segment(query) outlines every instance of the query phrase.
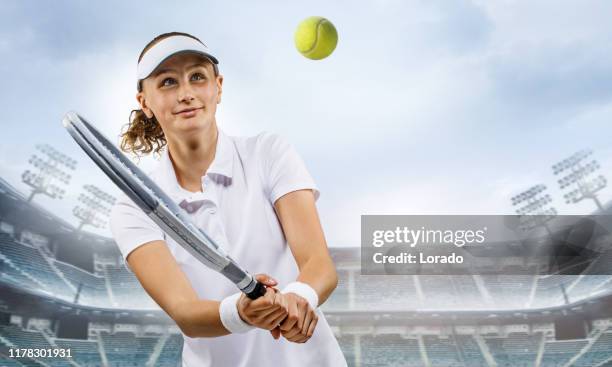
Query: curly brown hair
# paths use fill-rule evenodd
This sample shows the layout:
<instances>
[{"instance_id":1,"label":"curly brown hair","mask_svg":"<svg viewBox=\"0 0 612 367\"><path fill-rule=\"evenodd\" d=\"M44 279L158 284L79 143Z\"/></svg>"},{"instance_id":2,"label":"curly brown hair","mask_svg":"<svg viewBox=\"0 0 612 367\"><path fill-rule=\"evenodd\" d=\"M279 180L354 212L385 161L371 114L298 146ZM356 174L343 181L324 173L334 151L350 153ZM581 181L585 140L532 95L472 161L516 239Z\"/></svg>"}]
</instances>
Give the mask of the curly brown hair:
<instances>
[{"instance_id":1,"label":"curly brown hair","mask_svg":"<svg viewBox=\"0 0 612 367\"><path fill-rule=\"evenodd\" d=\"M155 116L149 119L145 114L142 109L136 109L131 111L128 123L123 127L126 127L125 132L120 133L121 141L120 147L122 151L132 153L139 157L152 152L159 154L168 142L160 125ZM140 62L145 53L156 44L165 38L178 35L190 37L202 43L198 38L189 34L181 32L171 32L158 35L146 45L140 54L137 62ZM213 63L214 73L215 77L219 75L217 65Z\"/></svg>"}]
</instances>

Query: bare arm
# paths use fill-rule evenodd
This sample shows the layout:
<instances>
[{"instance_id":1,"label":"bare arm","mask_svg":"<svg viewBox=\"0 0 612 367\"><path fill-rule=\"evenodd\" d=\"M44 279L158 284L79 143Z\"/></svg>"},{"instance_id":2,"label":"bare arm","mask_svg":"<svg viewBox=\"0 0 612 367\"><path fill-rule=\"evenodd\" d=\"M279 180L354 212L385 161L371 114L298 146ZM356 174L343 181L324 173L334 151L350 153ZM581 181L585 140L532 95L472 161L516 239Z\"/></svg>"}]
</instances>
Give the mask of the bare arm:
<instances>
[{"instance_id":1,"label":"bare arm","mask_svg":"<svg viewBox=\"0 0 612 367\"><path fill-rule=\"evenodd\" d=\"M299 190L288 193L277 200L274 205L285 235L300 272L297 280L308 284L316 291L319 297L319 305L325 302L337 285L337 275L334 264L329 253L320 222L312 190Z\"/></svg>"},{"instance_id":2,"label":"bare arm","mask_svg":"<svg viewBox=\"0 0 612 367\"><path fill-rule=\"evenodd\" d=\"M152 241L137 248L129 254L127 260L131 268L146 291L176 323L185 335L193 338L200 337L216 337L226 335L230 333L223 325L219 312L220 301L199 299L197 294L169 251L164 241ZM286 306L282 303L282 298L270 287L265 295L254 301L246 300L242 297L238 309L240 315L244 321L256 327L271 330L286 316ZM254 276L269 287L276 285L276 281L265 274L258 274Z\"/></svg>"},{"instance_id":3,"label":"bare arm","mask_svg":"<svg viewBox=\"0 0 612 367\"><path fill-rule=\"evenodd\" d=\"M146 291L158 304L176 323L186 336L193 337L215 337L229 334L221 322L219 312L219 301L200 299L187 278L168 249L164 241L151 241L137 248L128 255L127 260L131 268Z\"/></svg>"}]
</instances>

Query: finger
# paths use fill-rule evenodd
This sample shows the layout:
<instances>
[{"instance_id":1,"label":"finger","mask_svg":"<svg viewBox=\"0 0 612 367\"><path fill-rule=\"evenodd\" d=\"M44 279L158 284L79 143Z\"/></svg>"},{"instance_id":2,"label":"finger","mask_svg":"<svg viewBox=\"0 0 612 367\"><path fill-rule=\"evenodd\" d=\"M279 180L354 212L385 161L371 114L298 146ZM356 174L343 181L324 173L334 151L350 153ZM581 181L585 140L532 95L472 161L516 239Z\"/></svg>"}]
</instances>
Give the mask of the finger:
<instances>
[{"instance_id":1,"label":"finger","mask_svg":"<svg viewBox=\"0 0 612 367\"><path fill-rule=\"evenodd\" d=\"M318 317L315 317L311 323L309 327L307 332L307 336L308 338L312 337L313 334L315 329L318 322Z\"/></svg>"},{"instance_id":2,"label":"finger","mask_svg":"<svg viewBox=\"0 0 612 367\"><path fill-rule=\"evenodd\" d=\"M297 327L296 322L297 324L297 317L287 315L285 319L281 321L280 327L282 331L288 331L292 329Z\"/></svg>"},{"instance_id":3,"label":"finger","mask_svg":"<svg viewBox=\"0 0 612 367\"><path fill-rule=\"evenodd\" d=\"M302 335L306 335L308 329L314 317L314 312L309 308L308 312L306 314L305 320L303 325L301 329L301 333Z\"/></svg>"},{"instance_id":4,"label":"finger","mask_svg":"<svg viewBox=\"0 0 612 367\"><path fill-rule=\"evenodd\" d=\"M310 338L299 333L292 337L291 340L292 341L296 343L303 343L305 342Z\"/></svg>"},{"instance_id":5,"label":"finger","mask_svg":"<svg viewBox=\"0 0 612 367\"><path fill-rule=\"evenodd\" d=\"M297 323L300 316L298 311L298 307L296 303L288 300L288 310L287 319L282 323L281 328L283 330L287 331L294 327Z\"/></svg>"},{"instance_id":6,"label":"finger","mask_svg":"<svg viewBox=\"0 0 612 367\"><path fill-rule=\"evenodd\" d=\"M278 291L277 297L279 297L280 305L279 305L282 310L284 310L285 315L284 316L280 321L279 324L283 322L286 319L288 315L288 301L284 295L279 292Z\"/></svg>"},{"instance_id":7,"label":"finger","mask_svg":"<svg viewBox=\"0 0 612 367\"><path fill-rule=\"evenodd\" d=\"M275 297L275 292L272 288L267 288L265 293L263 297L261 297L256 300L252 301L250 306L250 310L255 311L260 311L270 309L276 309L279 307L274 305Z\"/></svg>"},{"instance_id":8,"label":"finger","mask_svg":"<svg viewBox=\"0 0 612 367\"><path fill-rule=\"evenodd\" d=\"M275 290L271 288L267 288L264 296L266 301L271 305L274 305L274 303L276 296L276 292Z\"/></svg>"},{"instance_id":9,"label":"finger","mask_svg":"<svg viewBox=\"0 0 612 367\"><path fill-rule=\"evenodd\" d=\"M301 299L299 304L298 305L299 314L300 316L298 320L298 328L301 329L304 327L304 323L308 314L309 306L308 304L305 300Z\"/></svg>"},{"instance_id":10,"label":"finger","mask_svg":"<svg viewBox=\"0 0 612 367\"><path fill-rule=\"evenodd\" d=\"M273 326L274 325L280 327L281 322L286 318L286 314L282 314L277 318L272 321Z\"/></svg>"},{"instance_id":11,"label":"finger","mask_svg":"<svg viewBox=\"0 0 612 367\"><path fill-rule=\"evenodd\" d=\"M280 309L276 310L271 312L272 313L267 314L261 318L267 322L271 322L279 318L282 320L286 315L286 313L284 310Z\"/></svg>"},{"instance_id":12,"label":"finger","mask_svg":"<svg viewBox=\"0 0 612 367\"><path fill-rule=\"evenodd\" d=\"M307 336L301 337L301 334L299 334L298 337L295 338L295 343L304 343L309 340L309 336L308 338Z\"/></svg>"},{"instance_id":13,"label":"finger","mask_svg":"<svg viewBox=\"0 0 612 367\"><path fill-rule=\"evenodd\" d=\"M277 340L280 338L281 332L279 327L277 327L271 330L270 331L271 334L274 339Z\"/></svg>"},{"instance_id":14,"label":"finger","mask_svg":"<svg viewBox=\"0 0 612 367\"><path fill-rule=\"evenodd\" d=\"M264 322L262 323L271 328L276 327L277 327L279 323L285 316L284 312L281 310L279 310L266 317L263 321Z\"/></svg>"},{"instance_id":15,"label":"finger","mask_svg":"<svg viewBox=\"0 0 612 367\"><path fill-rule=\"evenodd\" d=\"M273 305L273 297L274 291L268 288L267 287L266 291L263 296L251 301L251 304L250 309L255 311L258 310L269 308Z\"/></svg>"},{"instance_id":16,"label":"finger","mask_svg":"<svg viewBox=\"0 0 612 367\"><path fill-rule=\"evenodd\" d=\"M280 320L279 324L279 328L281 324L287 319L287 315L286 315Z\"/></svg>"},{"instance_id":17,"label":"finger","mask_svg":"<svg viewBox=\"0 0 612 367\"><path fill-rule=\"evenodd\" d=\"M294 341L291 339L296 339L296 336L298 336L300 332L300 329L296 328L294 328L286 332L282 332L281 334L287 339L291 341Z\"/></svg>"},{"instance_id":18,"label":"finger","mask_svg":"<svg viewBox=\"0 0 612 367\"><path fill-rule=\"evenodd\" d=\"M285 310L287 310L287 301L283 294L279 292L278 292L274 294L274 304L277 305Z\"/></svg>"},{"instance_id":19,"label":"finger","mask_svg":"<svg viewBox=\"0 0 612 367\"><path fill-rule=\"evenodd\" d=\"M297 343L301 343L301 339L298 334L298 336L294 337L290 339L286 339L289 340L290 342Z\"/></svg>"},{"instance_id":20,"label":"finger","mask_svg":"<svg viewBox=\"0 0 612 367\"><path fill-rule=\"evenodd\" d=\"M260 274L255 275L255 279L260 282L267 286L275 286L278 284L276 280L270 276L262 273Z\"/></svg>"},{"instance_id":21,"label":"finger","mask_svg":"<svg viewBox=\"0 0 612 367\"><path fill-rule=\"evenodd\" d=\"M265 323L265 320L273 318L274 313L275 314L284 312L284 310L277 308L273 308L275 309L263 310L257 313L256 319L260 320Z\"/></svg>"}]
</instances>

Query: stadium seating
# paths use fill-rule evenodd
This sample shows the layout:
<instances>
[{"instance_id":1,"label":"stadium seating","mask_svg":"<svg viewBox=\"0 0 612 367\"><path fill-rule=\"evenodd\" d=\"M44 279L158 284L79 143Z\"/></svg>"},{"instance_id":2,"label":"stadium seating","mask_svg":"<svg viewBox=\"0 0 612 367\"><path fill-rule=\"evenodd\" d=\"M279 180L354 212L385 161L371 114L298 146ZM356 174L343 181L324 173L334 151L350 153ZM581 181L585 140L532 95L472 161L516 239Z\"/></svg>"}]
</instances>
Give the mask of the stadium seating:
<instances>
[{"instance_id":1,"label":"stadium seating","mask_svg":"<svg viewBox=\"0 0 612 367\"><path fill-rule=\"evenodd\" d=\"M176 367L178 362L180 363L182 351L183 341L182 335L178 334L171 334L167 340L157 361L156 365L162 367Z\"/></svg>"},{"instance_id":2,"label":"stadium seating","mask_svg":"<svg viewBox=\"0 0 612 367\"><path fill-rule=\"evenodd\" d=\"M428 358L431 364L435 366L462 367L464 366L464 362L454 341L452 338L441 338L437 336L433 336L425 335L423 339Z\"/></svg>"},{"instance_id":3,"label":"stadium seating","mask_svg":"<svg viewBox=\"0 0 612 367\"><path fill-rule=\"evenodd\" d=\"M487 367L488 365L480 349L473 336L469 335L455 335L454 337L459 355L462 355L464 361L469 361L469 367Z\"/></svg>"},{"instance_id":4,"label":"stadium seating","mask_svg":"<svg viewBox=\"0 0 612 367\"><path fill-rule=\"evenodd\" d=\"M99 336L104 345L104 351L110 367L143 367L148 362L156 345L160 341L161 335L137 336L130 332L117 332L113 334L106 332L101 332ZM57 338L50 338L58 348L70 349L71 358L41 358L37 360L53 367L62 367L75 366L69 360L81 367L102 367L103 363L97 340L80 340ZM25 330L15 325L0 326L0 347L11 347L1 341L6 340L20 348L54 348L47 340L40 331ZM180 366L180 358L183 340L181 334L169 334L155 364L158 367L175 367ZM39 367L45 366L34 360L16 359L11 359L7 353L0 353L0 366L34 366Z\"/></svg>"},{"instance_id":5,"label":"stadium seating","mask_svg":"<svg viewBox=\"0 0 612 367\"><path fill-rule=\"evenodd\" d=\"M355 342L353 336L339 336L337 339L340 346L344 354L346 360L349 367L355 366L355 357L356 359L355 350Z\"/></svg>"},{"instance_id":6,"label":"stadium seating","mask_svg":"<svg viewBox=\"0 0 612 367\"><path fill-rule=\"evenodd\" d=\"M106 332L101 332L100 336L104 344L104 348L109 364L118 367L124 367L145 366L153 351L154 347L159 337L136 337L133 333L127 332L117 332L111 335ZM127 354L130 358L126 359Z\"/></svg>"},{"instance_id":7,"label":"stadium seating","mask_svg":"<svg viewBox=\"0 0 612 367\"><path fill-rule=\"evenodd\" d=\"M364 366L381 366L398 367L402 366L421 367L425 366L422 360L417 339L405 339L397 335L384 335L372 336L368 335L360 337L361 357L361 364Z\"/></svg>"},{"instance_id":8,"label":"stadium seating","mask_svg":"<svg viewBox=\"0 0 612 367\"><path fill-rule=\"evenodd\" d=\"M0 277L4 283L11 284L16 287L20 287L28 289L37 290L42 286L37 283L30 277L26 274L18 267L14 263L11 258L1 253L0 254Z\"/></svg>"},{"instance_id":9,"label":"stadium seating","mask_svg":"<svg viewBox=\"0 0 612 367\"><path fill-rule=\"evenodd\" d=\"M354 309L359 310L365 310L375 308L380 308L381 302L384 302L386 309L393 310L404 310L417 308L421 302L416 293L413 278L412 276L397 275L390 277L375 275L360 275L357 271L354 275ZM339 292L336 297L349 296L348 292ZM348 283L345 281L341 283L343 286Z\"/></svg>"},{"instance_id":10,"label":"stadium seating","mask_svg":"<svg viewBox=\"0 0 612 367\"><path fill-rule=\"evenodd\" d=\"M323 305L323 310L345 310L349 309L349 298L348 271L339 269L337 272L338 274L338 284L336 289L334 292Z\"/></svg>"},{"instance_id":11,"label":"stadium seating","mask_svg":"<svg viewBox=\"0 0 612 367\"><path fill-rule=\"evenodd\" d=\"M582 354L574 363L573 366L580 367L587 367L594 366L609 360L612 356L612 329L608 329L600 335L586 353Z\"/></svg>"},{"instance_id":12,"label":"stadium seating","mask_svg":"<svg viewBox=\"0 0 612 367\"><path fill-rule=\"evenodd\" d=\"M108 307L110 304L104 277L97 276L69 264L54 260L55 265L74 286L77 290L81 285L81 291L79 297L78 303L81 304L98 307Z\"/></svg>"},{"instance_id":13,"label":"stadium seating","mask_svg":"<svg viewBox=\"0 0 612 367\"><path fill-rule=\"evenodd\" d=\"M103 276L93 274L69 264L49 258L37 249L21 242L17 241L7 234L0 237L0 279L7 283L23 288L45 293L69 302L73 302L80 284L81 286L78 303L89 306L111 308L160 309L146 293L134 275L127 270L124 265L105 265L116 303L111 303L105 279ZM50 261L57 270L53 269L49 264ZM73 287L67 285L65 278Z\"/></svg>"},{"instance_id":14,"label":"stadium seating","mask_svg":"<svg viewBox=\"0 0 612 367\"><path fill-rule=\"evenodd\" d=\"M534 365L537 355L537 349L542 336L530 335L526 333L511 333L505 337L485 338L486 341L492 354L499 365L510 365L518 367L530 367Z\"/></svg>"},{"instance_id":15,"label":"stadium seating","mask_svg":"<svg viewBox=\"0 0 612 367\"><path fill-rule=\"evenodd\" d=\"M564 290L567 291L568 286L578 278L574 275L551 275L539 277L537 283L535 296L531 306L535 308L548 307L564 304Z\"/></svg>"},{"instance_id":16,"label":"stadium seating","mask_svg":"<svg viewBox=\"0 0 612 367\"><path fill-rule=\"evenodd\" d=\"M482 351L472 335L421 335L422 347L419 347L419 335L403 336L392 334L340 335L338 340L347 360L349 366L357 366L356 358L360 358L359 366L404 366L421 367L426 366L425 357L431 367L483 367L488 366ZM102 331L98 334L110 367L145 366L158 343L161 348L161 352L154 366L167 367L179 367L182 348L182 334L169 334L166 339L161 335L151 333L144 336L137 336L131 332L120 332L110 333ZM540 367L561 367L580 354L585 347L590 347L571 365L579 367L595 366L606 361L612 361L612 329L608 328L605 332L591 334L588 339L561 341L545 340ZM540 334L530 334L522 332L512 332L506 335L485 334L481 335L497 366L516 367L535 366L538 350L542 342ZM25 330L16 325L0 326L0 366L43 366L35 361L20 360L16 364L1 349L9 346L5 340L22 348L53 348L42 332L34 330ZM97 340L78 340L55 338L49 338L58 348L70 348L72 356L71 361L82 367L102 367L102 358ZM66 359L57 358L43 361L53 367L72 366ZM610 366L609 362L600 366Z\"/></svg>"},{"instance_id":17,"label":"stadium seating","mask_svg":"<svg viewBox=\"0 0 612 367\"><path fill-rule=\"evenodd\" d=\"M481 284L477 284L475 276L467 275L450 276L440 275L399 275L389 276L361 275L358 269L339 269L339 285L324 306L323 310L366 310L375 307L379 310L442 309L511 309L547 307L564 304L564 290L569 301L575 301L612 289L612 275L587 275L583 276L563 275L538 276L534 284L534 276L524 275L480 275ZM158 306L145 292L136 278L122 263L110 264L111 259L118 260L120 256L105 255L106 262L101 263L95 268L105 270L93 274L53 258L47 258L46 254L31 246L17 241L9 233L0 233L0 280L13 285L49 294L67 301L73 301L77 290L81 285L78 304L96 307L160 310Z\"/></svg>"},{"instance_id":18,"label":"stadium seating","mask_svg":"<svg viewBox=\"0 0 612 367\"><path fill-rule=\"evenodd\" d=\"M7 258L20 270L28 274L37 280L38 284L31 282L27 283L34 287L34 283L37 289L43 286L42 290L49 292L57 297L65 300L72 301L74 297L74 292L59 276L50 266L38 249L11 239L4 238L0 240L0 252Z\"/></svg>"},{"instance_id":19,"label":"stadium seating","mask_svg":"<svg viewBox=\"0 0 612 367\"><path fill-rule=\"evenodd\" d=\"M457 309L477 309L482 307L485 305L483 293L479 290L474 277L469 275L460 275L458 276L453 276L449 277L451 286L453 287L456 298L455 304Z\"/></svg>"},{"instance_id":20,"label":"stadium seating","mask_svg":"<svg viewBox=\"0 0 612 367\"><path fill-rule=\"evenodd\" d=\"M612 260L612 253L607 253L589 267L584 276L564 275L539 276L533 275L484 275L480 276L410 275L376 276L362 274L345 251L338 271L339 279L338 287L323 307L324 311L375 311L519 309L562 306L566 298L572 302L612 290L612 276L604 275ZM555 340L549 336L544 339L540 333L517 332L503 333L474 331L473 335L445 335L427 330L408 335L393 331L378 332L378 327L367 327L355 334L347 334L340 326L338 340L349 366L482 367L492 365L491 360L500 367L535 366L540 354L540 367L559 367L569 364L578 367L596 366L612 367L612 329L590 333L586 339L568 340ZM94 254L95 274L58 260L49 252L15 239L11 233L0 233L0 282L12 287L44 294L72 303L79 288L77 305L122 310L160 310L153 300L147 295L134 275L119 261L121 255L108 250L102 255ZM150 331L143 335L123 331L111 333L102 331L85 340L55 338L46 331L27 330L15 325L0 326L0 366L102 367L105 358L109 367L143 366L153 358L157 367L180 367L183 339L181 334L159 334ZM38 361L30 359L10 359L5 351L12 346L23 348L54 348L53 344L61 348L71 348L72 359L58 358ZM372 325L377 322L373 316Z\"/></svg>"},{"instance_id":21,"label":"stadium seating","mask_svg":"<svg viewBox=\"0 0 612 367\"><path fill-rule=\"evenodd\" d=\"M528 275L481 275L484 281L487 289L494 302L494 304L499 306L499 308L516 309L524 308L532 287L534 276Z\"/></svg>"},{"instance_id":22,"label":"stadium seating","mask_svg":"<svg viewBox=\"0 0 612 367\"><path fill-rule=\"evenodd\" d=\"M146 293L134 275L125 268L125 265L106 265L106 272L108 275L112 289L116 305L122 308L135 309L160 309L155 303Z\"/></svg>"},{"instance_id":23,"label":"stadium seating","mask_svg":"<svg viewBox=\"0 0 612 367\"><path fill-rule=\"evenodd\" d=\"M46 349L54 348L54 346L50 344L40 331L28 330L24 330L17 326L11 326L0 326L0 336L1 336L9 341L15 346L19 348ZM66 358L55 357L53 358L41 358L45 363L52 367L67 367L71 366Z\"/></svg>"},{"instance_id":24,"label":"stadium seating","mask_svg":"<svg viewBox=\"0 0 612 367\"><path fill-rule=\"evenodd\" d=\"M559 341L553 340L545 342L544 353L541 362L541 367L553 367L562 366L567 363L570 359L576 355L588 344L588 340L567 340Z\"/></svg>"},{"instance_id":25,"label":"stadium seating","mask_svg":"<svg viewBox=\"0 0 612 367\"><path fill-rule=\"evenodd\" d=\"M606 275L591 275L589 276L582 276L578 277L575 281L570 284L567 290L568 294L570 300L575 301L582 299L590 295L601 285L605 284L609 279L610 281L610 276Z\"/></svg>"},{"instance_id":26,"label":"stadium seating","mask_svg":"<svg viewBox=\"0 0 612 367\"><path fill-rule=\"evenodd\" d=\"M420 275L418 278L425 302L425 308L432 309L457 308L459 299L456 289L453 288L453 283L450 276L442 275ZM464 302L470 302L470 300L466 298ZM463 306L468 306L464 303Z\"/></svg>"},{"instance_id":27,"label":"stadium seating","mask_svg":"<svg viewBox=\"0 0 612 367\"><path fill-rule=\"evenodd\" d=\"M93 340L80 340L55 338L55 343L58 347L63 348L70 349L73 361L77 362L82 367L97 367L101 366L101 357L99 351L97 342Z\"/></svg>"}]
</instances>

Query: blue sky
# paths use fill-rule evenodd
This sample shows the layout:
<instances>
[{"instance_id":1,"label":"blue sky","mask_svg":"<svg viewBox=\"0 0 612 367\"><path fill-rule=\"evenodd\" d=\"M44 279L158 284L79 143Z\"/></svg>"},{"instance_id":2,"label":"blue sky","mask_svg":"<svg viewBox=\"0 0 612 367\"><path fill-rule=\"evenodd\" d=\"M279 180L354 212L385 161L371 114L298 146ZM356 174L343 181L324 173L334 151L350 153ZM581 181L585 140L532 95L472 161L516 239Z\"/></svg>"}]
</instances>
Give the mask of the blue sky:
<instances>
[{"instance_id":1,"label":"blue sky","mask_svg":"<svg viewBox=\"0 0 612 367\"><path fill-rule=\"evenodd\" d=\"M119 192L86 157L61 126L61 117L69 110L79 111L115 141L131 110L135 107L135 65L142 47L157 34L170 31L186 31L200 37L218 57L224 80L224 98L217 115L218 126L231 135L254 135L265 130L281 134L296 146L322 191L318 205L329 246L358 246L360 214L513 214L509 197L537 183L547 184L555 206L562 214L584 214L594 210L593 202L565 206L550 166L583 148L591 148L602 166L601 173L608 176L612 165L612 26L609 20L612 3L604 1L571 2L559 1L400 1L336 2L312 1L297 4L278 1L250 2L156 2L4 1L0 3L0 50L3 85L0 106L2 113L3 143L0 147L0 175L22 191L29 191L20 178L37 143L47 143L79 160L78 170L63 201L55 201L39 196L34 201L76 223L71 213L84 184L95 184L113 193ZM325 16L337 26L340 40L334 54L325 60L311 61L298 54L293 45L293 33L300 20L312 15ZM603 202L612 197L612 189L606 188L599 194ZM150 158L141 162L145 170L156 163Z\"/></svg>"}]
</instances>

